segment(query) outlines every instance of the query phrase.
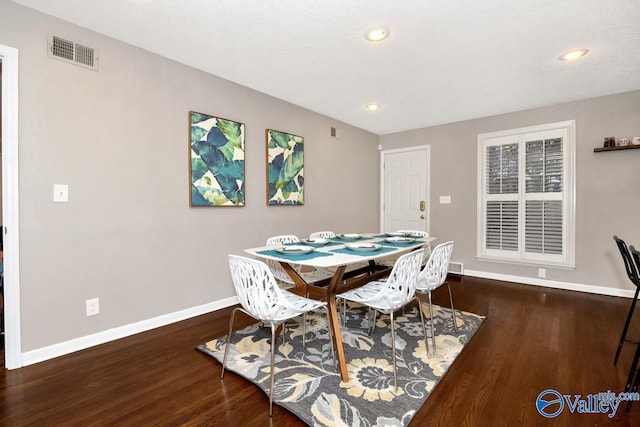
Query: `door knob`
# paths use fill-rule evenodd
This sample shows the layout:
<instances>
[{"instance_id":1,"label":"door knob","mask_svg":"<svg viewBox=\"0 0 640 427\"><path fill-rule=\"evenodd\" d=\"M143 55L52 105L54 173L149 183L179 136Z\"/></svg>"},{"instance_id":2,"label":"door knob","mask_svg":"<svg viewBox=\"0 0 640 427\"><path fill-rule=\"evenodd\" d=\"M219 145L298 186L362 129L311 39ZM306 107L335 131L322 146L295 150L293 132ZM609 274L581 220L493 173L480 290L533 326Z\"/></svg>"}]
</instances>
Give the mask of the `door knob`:
<instances>
[{"instance_id":1,"label":"door knob","mask_svg":"<svg viewBox=\"0 0 640 427\"><path fill-rule=\"evenodd\" d=\"M420 204L419 207L420 211L424 212L426 208L426 204L424 200L422 200L421 202L420 200Z\"/></svg>"},{"instance_id":2,"label":"door knob","mask_svg":"<svg viewBox=\"0 0 640 427\"><path fill-rule=\"evenodd\" d=\"M426 216L422 215L421 214L420 219L425 219L425 217Z\"/></svg>"}]
</instances>

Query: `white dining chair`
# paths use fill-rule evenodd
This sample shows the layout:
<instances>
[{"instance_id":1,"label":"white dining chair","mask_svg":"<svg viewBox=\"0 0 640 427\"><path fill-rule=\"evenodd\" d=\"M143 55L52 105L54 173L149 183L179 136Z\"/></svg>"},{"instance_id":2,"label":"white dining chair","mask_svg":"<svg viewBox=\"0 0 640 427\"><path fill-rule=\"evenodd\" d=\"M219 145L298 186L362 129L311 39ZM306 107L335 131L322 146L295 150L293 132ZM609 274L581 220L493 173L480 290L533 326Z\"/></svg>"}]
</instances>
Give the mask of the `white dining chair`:
<instances>
[{"instance_id":1,"label":"white dining chair","mask_svg":"<svg viewBox=\"0 0 640 427\"><path fill-rule=\"evenodd\" d=\"M318 232L314 232L309 235L310 240L311 239L316 239L323 238L327 239L336 237L335 233L331 231L320 231Z\"/></svg>"},{"instance_id":2,"label":"white dining chair","mask_svg":"<svg viewBox=\"0 0 640 427\"><path fill-rule=\"evenodd\" d=\"M397 230L393 233L402 233L410 235L412 237L416 237L420 238L429 237L429 235L426 231L418 230ZM423 247L425 251L423 259L421 265L425 265L428 259L431 254L432 250L430 243L426 243ZM393 266L397 258L386 258L378 262L381 264L388 266Z\"/></svg>"},{"instance_id":3,"label":"white dining chair","mask_svg":"<svg viewBox=\"0 0 640 427\"><path fill-rule=\"evenodd\" d=\"M309 239L317 239L322 238L327 239L336 238L336 234L332 231L321 231L317 232L314 232L309 235ZM346 267L345 272L349 272L368 267L370 263L366 262L360 263L352 264ZM341 322L344 326L345 318L344 314L346 309L346 301L343 300L341 311ZM336 269L334 267L322 269L330 274L334 274Z\"/></svg>"},{"instance_id":4,"label":"white dining chair","mask_svg":"<svg viewBox=\"0 0 640 427\"><path fill-rule=\"evenodd\" d=\"M301 266L292 263L291 266L303 279L308 284L316 282L332 277L331 272L321 269L312 269L304 270ZM296 284L295 283L281 265L280 262L272 260L267 260L267 264L275 277L281 284L284 288L289 288ZM273 236L267 239L266 246L277 247L293 243L301 243L300 239L294 235L279 235L277 236Z\"/></svg>"},{"instance_id":5,"label":"white dining chair","mask_svg":"<svg viewBox=\"0 0 640 427\"><path fill-rule=\"evenodd\" d=\"M457 334L457 320L454 308L452 294L450 284L446 281L447 277L449 264L453 250L454 242L450 241L437 245L434 249L425 266L420 273L417 280L416 293L428 294L432 342L435 354L437 351L435 336L435 330L433 318L432 299L431 292L444 284L448 287L450 303L452 312L454 330Z\"/></svg>"},{"instance_id":6,"label":"white dining chair","mask_svg":"<svg viewBox=\"0 0 640 427\"><path fill-rule=\"evenodd\" d=\"M274 365L276 336L276 328L288 320L311 311L324 307L328 320L329 316L328 308L326 303L299 296L280 288L267 265L261 261L234 255L229 255L229 264L233 282L241 307L234 308L230 316L229 329L226 341L222 365L221 380L224 375L235 315L238 310L272 327L271 328L270 381L269 392L269 417L273 414ZM332 351L334 361L333 339L331 335L331 328L328 328Z\"/></svg>"},{"instance_id":7,"label":"white dining chair","mask_svg":"<svg viewBox=\"0 0 640 427\"><path fill-rule=\"evenodd\" d=\"M421 230L397 230L396 233L405 233L413 237L419 237L424 238L429 236L428 232ZM432 253L432 249L430 243L424 245L425 252L422 264L424 265Z\"/></svg>"},{"instance_id":8,"label":"white dining chair","mask_svg":"<svg viewBox=\"0 0 640 427\"><path fill-rule=\"evenodd\" d=\"M420 308L420 301L415 295L417 278L420 270L420 265L424 250L420 249L400 256L396 262L389 277L386 281L372 281L360 287L337 295L335 300L346 300L364 305L373 309L374 313L372 324L374 323L377 311L390 316L390 321L392 348L392 360L394 376L394 383L397 390L397 371L396 362L394 312L412 302L417 303L423 329L425 342L425 348L428 355L428 343L422 310Z\"/></svg>"}]
</instances>

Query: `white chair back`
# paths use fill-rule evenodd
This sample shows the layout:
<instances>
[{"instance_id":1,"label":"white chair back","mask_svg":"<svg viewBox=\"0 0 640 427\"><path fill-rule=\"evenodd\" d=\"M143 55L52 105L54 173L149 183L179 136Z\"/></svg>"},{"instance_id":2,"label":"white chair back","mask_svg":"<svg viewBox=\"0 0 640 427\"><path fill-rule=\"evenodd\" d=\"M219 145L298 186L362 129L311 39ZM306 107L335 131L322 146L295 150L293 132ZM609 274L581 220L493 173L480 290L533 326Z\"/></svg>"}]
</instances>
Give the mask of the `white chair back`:
<instances>
[{"instance_id":1,"label":"white chair back","mask_svg":"<svg viewBox=\"0 0 640 427\"><path fill-rule=\"evenodd\" d=\"M429 237L429 235L426 231L418 230L397 230L396 233L409 233L414 237Z\"/></svg>"},{"instance_id":2,"label":"white chair back","mask_svg":"<svg viewBox=\"0 0 640 427\"><path fill-rule=\"evenodd\" d=\"M447 277L449 264L453 250L454 242L450 241L438 245L434 248L424 268L420 273L417 283L417 287L418 291L426 291L435 289L444 283Z\"/></svg>"},{"instance_id":3,"label":"white chair back","mask_svg":"<svg viewBox=\"0 0 640 427\"><path fill-rule=\"evenodd\" d=\"M311 239L326 238L324 239L331 238L335 238L336 236L334 232L330 231L321 231L317 232L314 232L310 234L309 238Z\"/></svg>"},{"instance_id":4,"label":"white chair back","mask_svg":"<svg viewBox=\"0 0 640 427\"><path fill-rule=\"evenodd\" d=\"M284 297L274 277L266 264L261 261L234 255L229 255L229 265L234 286L240 303L243 309L259 320L269 322L279 317L278 314L284 308L283 301Z\"/></svg>"},{"instance_id":5,"label":"white chair back","mask_svg":"<svg viewBox=\"0 0 640 427\"><path fill-rule=\"evenodd\" d=\"M423 248L403 255L396 261L391 272L389 277L385 283L385 299L388 298L389 306L392 310L402 307L410 301L415 295L417 278L420 271L421 262L423 257Z\"/></svg>"},{"instance_id":6,"label":"white chair back","mask_svg":"<svg viewBox=\"0 0 640 427\"><path fill-rule=\"evenodd\" d=\"M395 232L400 233L410 233L412 236L417 237L429 237L429 235L426 231L418 230L398 230ZM423 264L426 263L432 252L432 250L431 246L428 242L424 247L425 251L423 259Z\"/></svg>"},{"instance_id":7,"label":"white chair back","mask_svg":"<svg viewBox=\"0 0 640 427\"><path fill-rule=\"evenodd\" d=\"M300 241L300 240L297 236L293 235L281 235L277 236L274 236L267 239L266 244L268 246L279 246L284 244L301 242Z\"/></svg>"},{"instance_id":8,"label":"white chair back","mask_svg":"<svg viewBox=\"0 0 640 427\"><path fill-rule=\"evenodd\" d=\"M278 261L267 260L267 264L269 268L273 274L275 278L286 285L293 285L294 283L290 276L284 269ZM281 246L285 244L292 243L296 243L301 241L297 236L293 235L280 235L278 236L274 236L267 239L266 244L268 246ZM299 272L300 268L298 265L293 267Z\"/></svg>"}]
</instances>

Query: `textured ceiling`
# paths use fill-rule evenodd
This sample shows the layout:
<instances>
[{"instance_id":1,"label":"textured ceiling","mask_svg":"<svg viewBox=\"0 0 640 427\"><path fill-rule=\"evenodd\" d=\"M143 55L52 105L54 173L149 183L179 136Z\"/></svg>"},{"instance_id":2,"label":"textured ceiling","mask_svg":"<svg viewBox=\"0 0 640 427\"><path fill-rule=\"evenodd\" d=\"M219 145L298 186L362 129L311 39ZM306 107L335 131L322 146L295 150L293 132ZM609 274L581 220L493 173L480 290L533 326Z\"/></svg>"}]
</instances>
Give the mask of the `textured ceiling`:
<instances>
[{"instance_id":1,"label":"textured ceiling","mask_svg":"<svg viewBox=\"0 0 640 427\"><path fill-rule=\"evenodd\" d=\"M640 0L235 0L13 0L19 3L191 66L377 134L390 133L640 89ZM364 31L375 25L386 25L392 30L389 39L375 44L363 40ZM574 47L587 47L591 52L579 62L565 63L556 60L561 53ZM371 101L383 105L379 111L367 112L363 106Z\"/></svg>"}]
</instances>

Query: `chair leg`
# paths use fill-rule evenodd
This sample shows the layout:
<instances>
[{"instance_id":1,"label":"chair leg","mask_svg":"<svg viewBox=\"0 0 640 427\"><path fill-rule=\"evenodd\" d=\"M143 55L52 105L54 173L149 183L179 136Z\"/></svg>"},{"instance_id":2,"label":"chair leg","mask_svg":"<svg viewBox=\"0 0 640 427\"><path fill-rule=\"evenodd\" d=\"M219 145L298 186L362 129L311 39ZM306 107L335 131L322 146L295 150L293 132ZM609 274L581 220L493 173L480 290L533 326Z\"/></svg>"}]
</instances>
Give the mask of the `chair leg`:
<instances>
[{"instance_id":1,"label":"chair leg","mask_svg":"<svg viewBox=\"0 0 640 427\"><path fill-rule=\"evenodd\" d=\"M628 330L629 325L634 312L638 296L640 292L640 287L637 287L634 297L631 303L630 309L621 335L616 353L614 359L614 365L616 365L618 359L624 342L626 338L626 334Z\"/></svg>"},{"instance_id":2,"label":"chair leg","mask_svg":"<svg viewBox=\"0 0 640 427\"><path fill-rule=\"evenodd\" d=\"M639 345L636 350L629 372L626 385L624 391L627 392L631 390L633 380L637 371L638 367L638 363L640 359L640 345Z\"/></svg>"},{"instance_id":3,"label":"chair leg","mask_svg":"<svg viewBox=\"0 0 640 427\"><path fill-rule=\"evenodd\" d=\"M369 335L371 336L375 331L375 326L377 319L377 312L375 309L371 309L369 306L368 311L368 312L372 312L372 316L371 315L369 316L371 320L370 319L370 324Z\"/></svg>"},{"instance_id":4,"label":"chair leg","mask_svg":"<svg viewBox=\"0 0 640 427\"><path fill-rule=\"evenodd\" d=\"M306 312L304 313L303 314L303 348L306 348L306 332L307 316L307 312Z\"/></svg>"},{"instance_id":5,"label":"chair leg","mask_svg":"<svg viewBox=\"0 0 640 427\"><path fill-rule=\"evenodd\" d=\"M333 336L333 332L330 323L329 319L330 313L328 305L325 306L325 307L327 323L329 335L329 339L331 347L331 353L334 366L337 370L337 359L335 354L335 350Z\"/></svg>"},{"instance_id":6,"label":"chair leg","mask_svg":"<svg viewBox=\"0 0 640 427\"><path fill-rule=\"evenodd\" d=\"M636 373L635 381L634 382L632 390L631 388L631 393L635 394L637 391L638 387L640 383L640 374ZM627 403L626 412L629 412L631 408L633 401L632 399L629 399Z\"/></svg>"},{"instance_id":7,"label":"chair leg","mask_svg":"<svg viewBox=\"0 0 640 427\"><path fill-rule=\"evenodd\" d=\"M432 301L431 291L429 291L428 294L429 304L430 318L430 322L432 337L432 342L434 350L434 354L438 353L437 352L437 349L435 335L435 327L433 318L433 314Z\"/></svg>"},{"instance_id":8,"label":"chair leg","mask_svg":"<svg viewBox=\"0 0 640 427\"><path fill-rule=\"evenodd\" d=\"M425 347L426 353L428 358L430 358L429 353L429 347L428 340L424 318L421 307L421 301L417 296L413 298L417 304L417 310L418 310L423 328L424 337L425 343Z\"/></svg>"},{"instance_id":9,"label":"chair leg","mask_svg":"<svg viewBox=\"0 0 640 427\"><path fill-rule=\"evenodd\" d=\"M269 416L271 417L273 413L273 400L274 378L274 371L275 349L275 342L276 338L275 334L276 330L276 326L272 324L271 327L271 349L270 372L270 383L269 402L270 406L269 407Z\"/></svg>"},{"instance_id":10,"label":"chair leg","mask_svg":"<svg viewBox=\"0 0 640 427\"><path fill-rule=\"evenodd\" d=\"M342 319L341 317L342 326L345 326L346 324L346 301L344 298L342 301Z\"/></svg>"},{"instance_id":11,"label":"chair leg","mask_svg":"<svg viewBox=\"0 0 640 427\"><path fill-rule=\"evenodd\" d=\"M286 344L286 337L287 325L286 321L282 323L282 328L281 332L282 340L282 344Z\"/></svg>"},{"instance_id":12,"label":"chair leg","mask_svg":"<svg viewBox=\"0 0 640 427\"><path fill-rule=\"evenodd\" d=\"M222 364L221 377L220 375L221 380L224 376L227 356L230 345L230 340L232 332L232 328L235 314L238 309L239 308L235 308L234 310L233 308L230 318L229 327L229 331L227 337L223 359Z\"/></svg>"},{"instance_id":13,"label":"chair leg","mask_svg":"<svg viewBox=\"0 0 640 427\"><path fill-rule=\"evenodd\" d=\"M390 312L391 331L392 351L392 360L393 368L394 382L396 391L398 387L397 380L396 358L395 339L394 315L394 314L392 310Z\"/></svg>"},{"instance_id":14,"label":"chair leg","mask_svg":"<svg viewBox=\"0 0 640 427\"><path fill-rule=\"evenodd\" d=\"M451 307L453 320L454 330L457 335L458 330L457 329L457 321L454 307L453 302L451 288L449 283L447 282L446 282L448 287L450 303Z\"/></svg>"}]
</instances>

